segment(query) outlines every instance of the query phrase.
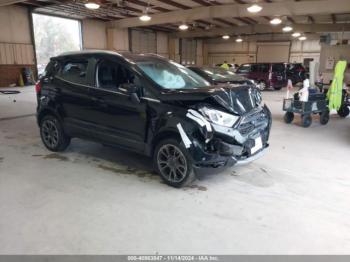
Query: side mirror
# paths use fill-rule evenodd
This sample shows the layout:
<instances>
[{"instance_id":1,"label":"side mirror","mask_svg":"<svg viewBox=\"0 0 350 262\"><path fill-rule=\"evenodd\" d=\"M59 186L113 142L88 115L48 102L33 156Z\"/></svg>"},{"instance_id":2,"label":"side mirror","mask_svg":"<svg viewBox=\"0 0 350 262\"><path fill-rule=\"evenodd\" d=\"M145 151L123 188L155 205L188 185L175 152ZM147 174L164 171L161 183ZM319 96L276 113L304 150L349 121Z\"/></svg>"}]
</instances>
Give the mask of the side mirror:
<instances>
[{"instance_id":1,"label":"side mirror","mask_svg":"<svg viewBox=\"0 0 350 262\"><path fill-rule=\"evenodd\" d=\"M131 101L135 102L136 103L140 103L140 99L138 95L138 91L139 89L135 84L129 83L123 83L119 88L119 90L126 94L130 96Z\"/></svg>"}]
</instances>

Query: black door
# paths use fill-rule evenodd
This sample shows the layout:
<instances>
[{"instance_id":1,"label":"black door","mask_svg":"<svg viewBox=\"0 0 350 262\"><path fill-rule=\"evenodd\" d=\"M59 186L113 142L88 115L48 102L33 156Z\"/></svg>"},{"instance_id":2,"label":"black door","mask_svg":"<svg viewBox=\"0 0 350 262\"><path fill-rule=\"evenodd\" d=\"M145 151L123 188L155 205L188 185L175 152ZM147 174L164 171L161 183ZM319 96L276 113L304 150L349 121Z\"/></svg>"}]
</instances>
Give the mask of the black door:
<instances>
[{"instance_id":1,"label":"black door","mask_svg":"<svg viewBox=\"0 0 350 262\"><path fill-rule=\"evenodd\" d=\"M88 76L89 64L87 59L83 59L79 60L70 60L62 62L61 69L53 81L55 87L52 91L57 98L56 101L59 105L59 109L64 121L65 131L72 136L89 136L88 132L91 128L89 121L89 116L91 112L91 106L89 92L90 81Z\"/></svg>"},{"instance_id":2,"label":"black door","mask_svg":"<svg viewBox=\"0 0 350 262\"><path fill-rule=\"evenodd\" d=\"M124 84L134 84L141 89L141 83L138 77L135 76L129 68L115 61L104 60L97 63L96 74L96 86L90 89L90 95L94 111L90 116L96 124L95 135L100 141L115 144L133 150L143 152L145 143L147 118L146 111L147 101L140 100L140 102L132 101L130 96L122 86Z\"/></svg>"}]
</instances>

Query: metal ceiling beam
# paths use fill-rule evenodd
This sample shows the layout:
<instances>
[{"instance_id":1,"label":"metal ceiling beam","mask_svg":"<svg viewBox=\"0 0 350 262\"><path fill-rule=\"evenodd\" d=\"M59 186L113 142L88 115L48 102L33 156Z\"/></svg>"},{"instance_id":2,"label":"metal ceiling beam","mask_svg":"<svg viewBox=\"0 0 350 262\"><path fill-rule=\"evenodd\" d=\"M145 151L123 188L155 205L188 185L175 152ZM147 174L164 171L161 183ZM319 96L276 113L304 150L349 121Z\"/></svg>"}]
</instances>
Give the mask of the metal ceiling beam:
<instances>
[{"instance_id":1,"label":"metal ceiling beam","mask_svg":"<svg viewBox=\"0 0 350 262\"><path fill-rule=\"evenodd\" d=\"M261 34L282 33L283 25L275 26L260 24L256 25L239 26L228 28L216 28L212 30L194 30L190 32L179 32L172 34L172 37L190 38L195 37L213 37L220 36L225 34L234 35L242 35ZM339 23L337 24L294 24L293 27L295 31L306 33L312 33L333 32L350 31L350 23Z\"/></svg>"},{"instance_id":2,"label":"metal ceiling beam","mask_svg":"<svg viewBox=\"0 0 350 262\"><path fill-rule=\"evenodd\" d=\"M312 15L333 13L333 14L350 12L349 0L332 0L332 4L330 5L328 0L317 0L313 1L291 2L292 1L285 2L261 3L263 10L258 15L247 12L247 4L238 4L220 5L206 6L187 9L183 5L170 0L157 0L164 3L173 4L179 7L181 5L184 10L171 11L171 12L156 14L152 16L152 20L146 23L142 22L137 18L129 18L111 22L109 26L123 28L142 26L147 26L168 23L176 23L184 21L188 22L200 19L225 18L268 16L274 16L277 14L280 16Z\"/></svg>"},{"instance_id":3,"label":"metal ceiling beam","mask_svg":"<svg viewBox=\"0 0 350 262\"><path fill-rule=\"evenodd\" d=\"M26 0L3 0L1 1L0 2L0 6L5 6L14 4L26 2Z\"/></svg>"}]
</instances>

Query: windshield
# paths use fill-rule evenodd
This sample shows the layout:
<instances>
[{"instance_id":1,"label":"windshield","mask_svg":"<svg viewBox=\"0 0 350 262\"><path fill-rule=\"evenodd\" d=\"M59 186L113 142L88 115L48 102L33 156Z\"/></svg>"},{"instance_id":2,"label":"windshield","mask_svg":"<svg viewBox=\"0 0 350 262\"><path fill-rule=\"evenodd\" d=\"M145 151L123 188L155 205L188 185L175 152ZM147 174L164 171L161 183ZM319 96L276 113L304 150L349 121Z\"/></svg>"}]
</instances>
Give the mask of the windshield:
<instances>
[{"instance_id":1,"label":"windshield","mask_svg":"<svg viewBox=\"0 0 350 262\"><path fill-rule=\"evenodd\" d=\"M226 70L222 68L203 68L202 70L207 74L215 81L242 81L246 80L246 78L242 76L235 74L235 73L228 70Z\"/></svg>"},{"instance_id":2,"label":"windshield","mask_svg":"<svg viewBox=\"0 0 350 262\"><path fill-rule=\"evenodd\" d=\"M210 86L210 83L208 82L200 76L183 66L174 62L162 60L154 59L155 60L141 61L137 62L137 64L142 71L155 82L163 88L168 89L194 89L206 87Z\"/></svg>"}]
</instances>

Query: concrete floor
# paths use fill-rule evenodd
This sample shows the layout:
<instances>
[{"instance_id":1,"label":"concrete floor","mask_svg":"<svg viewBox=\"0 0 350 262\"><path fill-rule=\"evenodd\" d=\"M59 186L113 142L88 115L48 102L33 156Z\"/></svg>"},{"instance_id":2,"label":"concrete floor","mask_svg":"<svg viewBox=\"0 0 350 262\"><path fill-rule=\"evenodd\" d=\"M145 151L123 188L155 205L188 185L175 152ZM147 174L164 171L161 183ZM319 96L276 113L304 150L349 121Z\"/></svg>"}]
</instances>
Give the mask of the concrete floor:
<instances>
[{"instance_id":1,"label":"concrete floor","mask_svg":"<svg viewBox=\"0 0 350 262\"><path fill-rule=\"evenodd\" d=\"M54 154L46 150L40 140L34 116L35 106L35 96L32 87L23 89L21 94L16 96L0 95L0 254L214 254L345 254L350 252L350 168L349 164L350 148L350 119L342 119L333 114L328 126L321 126L316 116L312 126L306 129L299 126L299 119L292 125L283 124L281 107L284 91L264 93L264 100L271 108L273 115L273 125L269 152L261 159L245 167L233 168L222 173L201 178L192 188L176 189L166 186L152 173L149 159L138 155L75 139L66 153Z\"/></svg>"}]
</instances>

